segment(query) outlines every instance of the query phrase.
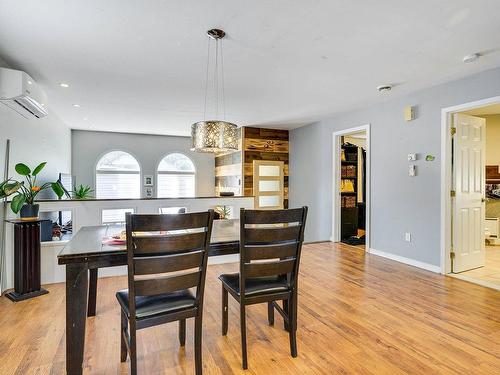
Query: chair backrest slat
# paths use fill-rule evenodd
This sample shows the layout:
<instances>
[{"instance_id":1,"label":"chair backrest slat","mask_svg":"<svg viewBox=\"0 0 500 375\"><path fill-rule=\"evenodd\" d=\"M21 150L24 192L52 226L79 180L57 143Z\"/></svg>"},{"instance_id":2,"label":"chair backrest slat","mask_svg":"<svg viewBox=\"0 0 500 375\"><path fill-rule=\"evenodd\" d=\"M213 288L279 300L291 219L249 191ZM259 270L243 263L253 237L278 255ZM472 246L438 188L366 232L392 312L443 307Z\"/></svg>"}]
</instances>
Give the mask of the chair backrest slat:
<instances>
[{"instance_id":1,"label":"chair backrest slat","mask_svg":"<svg viewBox=\"0 0 500 375\"><path fill-rule=\"evenodd\" d=\"M133 214L131 223L135 232L146 231L169 231L191 229L203 227L207 225L207 212L198 212L200 213L182 214L164 214L160 215L156 214Z\"/></svg>"},{"instance_id":2,"label":"chair backrest slat","mask_svg":"<svg viewBox=\"0 0 500 375\"><path fill-rule=\"evenodd\" d=\"M284 258L296 255L298 243L296 242L289 242L291 243L264 245L249 245L245 246L245 261L256 260L268 259L279 258Z\"/></svg>"},{"instance_id":3,"label":"chair backrest slat","mask_svg":"<svg viewBox=\"0 0 500 375\"><path fill-rule=\"evenodd\" d=\"M143 255L156 254L161 254L169 252L180 252L190 250L203 249L205 242L206 232L196 232L194 233L183 233L168 235L146 236L140 236L134 237L134 256Z\"/></svg>"},{"instance_id":4,"label":"chair backrest slat","mask_svg":"<svg viewBox=\"0 0 500 375\"><path fill-rule=\"evenodd\" d=\"M204 250L197 251L172 255L160 257L150 257L134 258L134 275L147 275L164 273L166 269L170 272L180 271L192 268L199 268L203 260Z\"/></svg>"},{"instance_id":5,"label":"chair backrest slat","mask_svg":"<svg viewBox=\"0 0 500 375\"><path fill-rule=\"evenodd\" d=\"M150 279L139 280L135 280L135 292L136 296L147 296L161 294L191 288L198 286L202 272L198 271L196 272L173 276L168 276Z\"/></svg>"},{"instance_id":6,"label":"chair backrest slat","mask_svg":"<svg viewBox=\"0 0 500 375\"><path fill-rule=\"evenodd\" d=\"M261 211L240 209L240 285L245 286L247 278L268 277L286 277L290 291L294 291L297 281L301 250L307 213L307 206L299 209L283 210L269 210ZM245 293L243 286L240 290L240 298L245 299Z\"/></svg>"},{"instance_id":7,"label":"chair backrest slat","mask_svg":"<svg viewBox=\"0 0 500 375\"><path fill-rule=\"evenodd\" d=\"M273 276L284 275L292 273L296 261L296 257L292 259L282 260L270 262L251 263L245 264L245 277L260 277Z\"/></svg>"},{"instance_id":8,"label":"chair backrest slat","mask_svg":"<svg viewBox=\"0 0 500 375\"><path fill-rule=\"evenodd\" d=\"M185 214L126 214L127 249L129 292L129 307L131 316L135 316L135 296L148 296L167 293L185 289L196 288L196 298L198 307L202 307L206 270L214 212L211 210L204 212Z\"/></svg>"},{"instance_id":9,"label":"chair backrest slat","mask_svg":"<svg viewBox=\"0 0 500 375\"><path fill-rule=\"evenodd\" d=\"M298 241L301 229L301 225L293 225L295 226L277 227L255 228L245 228L245 242L248 244L255 243L253 244L264 243L274 243L288 241Z\"/></svg>"},{"instance_id":10,"label":"chair backrest slat","mask_svg":"<svg viewBox=\"0 0 500 375\"><path fill-rule=\"evenodd\" d=\"M246 215L245 220L246 224L275 224L282 223L301 222L303 213L302 207L297 209L279 210L252 210L246 211Z\"/></svg>"}]
</instances>

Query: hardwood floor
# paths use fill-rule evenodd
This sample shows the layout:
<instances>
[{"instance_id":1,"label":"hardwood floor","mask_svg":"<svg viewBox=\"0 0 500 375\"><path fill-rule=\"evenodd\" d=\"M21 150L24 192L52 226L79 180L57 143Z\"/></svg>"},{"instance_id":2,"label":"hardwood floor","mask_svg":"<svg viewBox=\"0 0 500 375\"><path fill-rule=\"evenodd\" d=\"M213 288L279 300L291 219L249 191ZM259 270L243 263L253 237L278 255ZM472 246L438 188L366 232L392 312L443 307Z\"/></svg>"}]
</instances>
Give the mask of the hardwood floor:
<instances>
[{"instance_id":1,"label":"hardwood floor","mask_svg":"<svg viewBox=\"0 0 500 375\"><path fill-rule=\"evenodd\" d=\"M273 327L267 326L267 308L265 304L249 307L247 313L247 330L249 371L241 371L238 304L233 300L229 300L229 331L226 337L221 336L221 287L217 277L221 272L237 271L237 264L210 266L207 279L203 340L204 374L498 374L500 366L500 292L456 279L439 275L364 253L356 248L339 244L323 243L304 246L299 284L298 337L298 359L290 356L288 338L278 313ZM64 374L64 284L47 285L50 294L15 304L2 297L0 301L0 374ZM126 286L126 277L100 279L98 295L97 316L88 320L85 359L85 374L128 374L129 362L120 365L120 318L118 304L114 296L115 291ZM139 374L194 374L193 320L187 322L186 348L179 348L176 323L138 331L138 358Z\"/></svg>"}]
</instances>

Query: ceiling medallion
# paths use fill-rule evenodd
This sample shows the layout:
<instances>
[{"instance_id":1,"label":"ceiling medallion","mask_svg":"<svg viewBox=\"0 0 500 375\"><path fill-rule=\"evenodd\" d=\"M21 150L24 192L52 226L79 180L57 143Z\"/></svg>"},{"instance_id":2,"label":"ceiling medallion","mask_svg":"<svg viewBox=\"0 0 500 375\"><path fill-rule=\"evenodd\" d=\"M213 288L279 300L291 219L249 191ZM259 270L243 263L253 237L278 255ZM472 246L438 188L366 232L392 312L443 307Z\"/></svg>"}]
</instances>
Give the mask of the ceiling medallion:
<instances>
[{"instance_id":1,"label":"ceiling medallion","mask_svg":"<svg viewBox=\"0 0 500 375\"><path fill-rule=\"evenodd\" d=\"M237 125L225 121L225 103L222 40L225 35L225 31L218 29L212 29L207 31L208 39L208 51L205 90L204 120L192 124L191 129L192 146L191 150L198 152L217 153L238 150ZM219 97L221 97L221 101L223 120L206 120L207 114L207 104L209 100L214 101L214 110L215 118L219 118ZM215 59L213 69L213 80L212 85L209 85L210 67L210 46L215 41ZM209 96L209 86L214 86L210 88L214 91Z\"/></svg>"}]
</instances>

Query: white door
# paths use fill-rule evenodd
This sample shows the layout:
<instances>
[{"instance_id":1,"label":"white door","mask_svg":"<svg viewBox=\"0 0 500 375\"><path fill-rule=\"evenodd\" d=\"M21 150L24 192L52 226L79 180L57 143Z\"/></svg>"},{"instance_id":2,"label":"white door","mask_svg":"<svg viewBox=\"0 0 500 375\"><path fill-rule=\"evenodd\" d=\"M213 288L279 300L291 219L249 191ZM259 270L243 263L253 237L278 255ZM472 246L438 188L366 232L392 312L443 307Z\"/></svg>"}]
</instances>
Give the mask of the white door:
<instances>
[{"instance_id":1,"label":"white door","mask_svg":"<svg viewBox=\"0 0 500 375\"><path fill-rule=\"evenodd\" d=\"M453 201L453 248L455 256L453 260L453 272L461 272L485 265L485 244L484 233L485 211L485 148L486 128L485 119L461 114L455 114L453 119L456 130L454 137L454 152L453 169L455 197Z\"/></svg>"}]
</instances>

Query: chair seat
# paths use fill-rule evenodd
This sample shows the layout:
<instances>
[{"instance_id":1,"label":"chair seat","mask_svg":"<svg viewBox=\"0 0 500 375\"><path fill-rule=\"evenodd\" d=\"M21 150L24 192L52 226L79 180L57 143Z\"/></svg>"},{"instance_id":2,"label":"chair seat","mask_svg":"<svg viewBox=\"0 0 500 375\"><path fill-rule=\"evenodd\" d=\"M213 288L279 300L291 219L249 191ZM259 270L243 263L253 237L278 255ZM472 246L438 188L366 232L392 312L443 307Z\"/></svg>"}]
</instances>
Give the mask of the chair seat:
<instances>
[{"instance_id":1,"label":"chair seat","mask_svg":"<svg viewBox=\"0 0 500 375\"><path fill-rule=\"evenodd\" d=\"M136 296L136 318L139 319L167 313L175 312L181 310L192 308L196 306L196 298L188 289L174 292L150 296ZM129 296L128 289L117 292L116 295L117 299L125 313L130 317L129 306Z\"/></svg>"},{"instance_id":2,"label":"chair seat","mask_svg":"<svg viewBox=\"0 0 500 375\"><path fill-rule=\"evenodd\" d=\"M286 278L279 276L273 276L271 277L260 277L248 278L246 279L245 296L253 296L274 293L285 292L290 291ZM219 276L219 279L230 289L240 296L239 275L237 272L236 274L223 274Z\"/></svg>"}]
</instances>

